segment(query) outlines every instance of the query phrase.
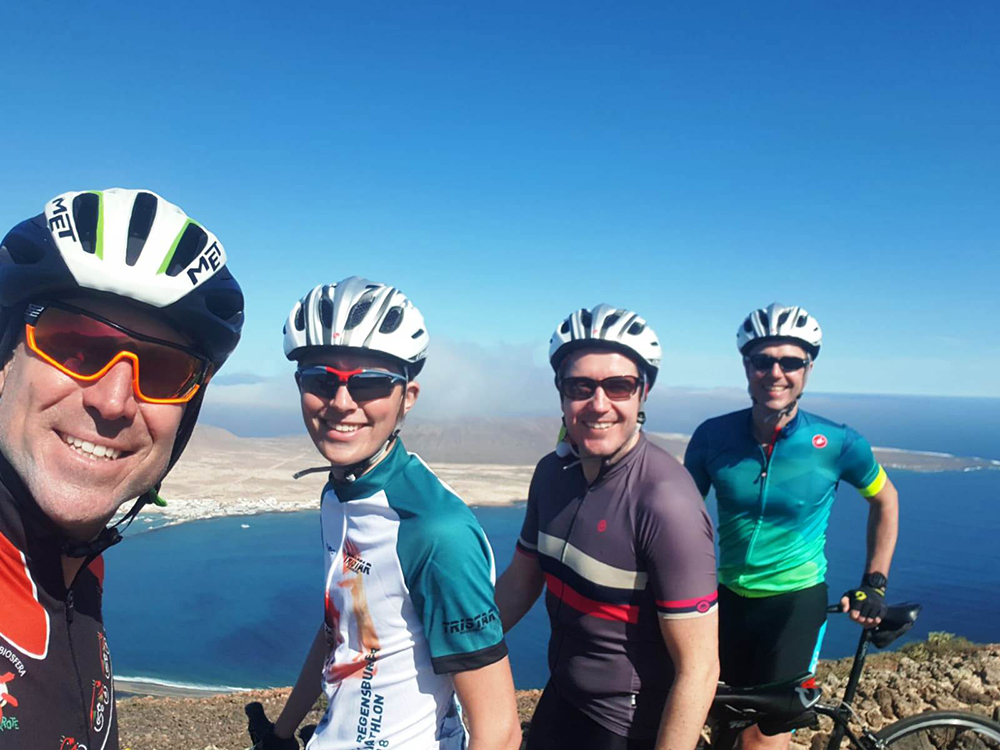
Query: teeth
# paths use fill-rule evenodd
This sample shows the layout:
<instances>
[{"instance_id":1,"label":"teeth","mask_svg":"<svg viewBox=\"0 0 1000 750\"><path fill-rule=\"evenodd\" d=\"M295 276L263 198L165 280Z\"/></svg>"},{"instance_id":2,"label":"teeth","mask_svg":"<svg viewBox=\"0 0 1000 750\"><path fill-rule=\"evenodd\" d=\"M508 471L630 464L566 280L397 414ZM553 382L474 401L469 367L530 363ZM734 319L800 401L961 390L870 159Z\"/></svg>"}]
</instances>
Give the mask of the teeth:
<instances>
[{"instance_id":1,"label":"teeth","mask_svg":"<svg viewBox=\"0 0 1000 750\"><path fill-rule=\"evenodd\" d=\"M356 432L359 428L359 426L355 425L336 424L332 426L334 431L345 433L351 433Z\"/></svg>"},{"instance_id":2,"label":"teeth","mask_svg":"<svg viewBox=\"0 0 1000 750\"><path fill-rule=\"evenodd\" d=\"M591 429L600 430L608 429L614 425L614 422L584 422L585 426Z\"/></svg>"},{"instance_id":3,"label":"teeth","mask_svg":"<svg viewBox=\"0 0 1000 750\"><path fill-rule=\"evenodd\" d=\"M92 460L97 460L102 458L105 460L115 460L121 455L121 451L107 446L92 443L70 435L63 435L64 441L80 453L86 455Z\"/></svg>"}]
</instances>

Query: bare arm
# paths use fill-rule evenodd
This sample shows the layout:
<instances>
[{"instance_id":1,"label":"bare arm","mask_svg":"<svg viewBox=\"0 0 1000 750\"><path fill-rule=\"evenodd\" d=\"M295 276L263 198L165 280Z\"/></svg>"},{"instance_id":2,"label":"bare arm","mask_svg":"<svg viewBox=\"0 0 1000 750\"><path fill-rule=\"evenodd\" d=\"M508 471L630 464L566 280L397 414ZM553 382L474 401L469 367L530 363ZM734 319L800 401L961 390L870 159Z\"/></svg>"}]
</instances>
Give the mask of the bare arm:
<instances>
[{"instance_id":1,"label":"bare arm","mask_svg":"<svg viewBox=\"0 0 1000 750\"><path fill-rule=\"evenodd\" d=\"M321 625L307 655L298 679L275 724L275 735L281 738L290 738L314 705L322 689L321 673L327 649L324 626Z\"/></svg>"},{"instance_id":2,"label":"bare arm","mask_svg":"<svg viewBox=\"0 0 1000 750\"><path fill-rule=\"evenodd\" d=\"M877 494L868 499L869 509L867 528L867 555L865 573L878 572L888 576L898 535L898 492L889 478ZM860 624L870 627L878 624L882 618L862 618L858 611L849 609L850 601L846 596L841 599L841 609L850 613L850 617Z\"/></svg>"},{"instance_id":3,"label":"bare arm","mask_svg":"<svg viewBox=\"0 0 1000 750\"><path fill-rule=\"evenodd\" d=\"M469 750L517 750L521 743L521 734L509 660L505 657L498 661L478 669L455 673L453 679L456 692L467 718L471 737Z\"/></svg>"},{"instance_id":4,"label":"bare arm","mask_svg":"<svg viewBox=\"0 0 1000 750\"><path fill-rule=\"evenodd\" d=\"M540 595L544 585L544 577L537 558L515 550L512 561L496 583L495 592L495 600L499 610L504 633L513 628L528 611Z\"/></svg>"},{"instance_id":5,"label":"bare arm","mask_svg":"<svg viewBox=\"0 0 1000 750\"><path fill-rule=\"evenodd\" d=\"M675 670L675 677L665 705L654 750L693 750L696 746L716 689L719 675L718 646L718 610L707 615L681 619L660 619L660 628Z\"/></svg>"}]
</instances>

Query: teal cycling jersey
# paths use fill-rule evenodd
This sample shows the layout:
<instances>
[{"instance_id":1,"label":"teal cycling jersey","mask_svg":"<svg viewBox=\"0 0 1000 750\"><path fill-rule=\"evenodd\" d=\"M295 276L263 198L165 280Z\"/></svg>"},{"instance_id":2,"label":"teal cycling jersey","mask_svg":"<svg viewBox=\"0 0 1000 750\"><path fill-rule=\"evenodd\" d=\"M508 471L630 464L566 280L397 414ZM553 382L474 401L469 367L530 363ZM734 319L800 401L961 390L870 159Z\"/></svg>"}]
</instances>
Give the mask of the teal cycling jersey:
<instances>
[{"instance_id":1,"label":"teal cycling jersey","mask_svg":"<svg viewBox=\"0 0 1000 750\"><path fill-rule=\"evenodd\" d=\"M870 444L855 430L801 410L775 436L770 454L754 438L750 408L708 420L697 428L688 446L684 463L704 497L714 485L718 505L719 581L743 596L766 596L808 588L824 581L827 564L824 549L830 512L839 481L847 481L867 497L875 496L885 484L886 474L874 458Z\"/></svg>"}]
</instances>

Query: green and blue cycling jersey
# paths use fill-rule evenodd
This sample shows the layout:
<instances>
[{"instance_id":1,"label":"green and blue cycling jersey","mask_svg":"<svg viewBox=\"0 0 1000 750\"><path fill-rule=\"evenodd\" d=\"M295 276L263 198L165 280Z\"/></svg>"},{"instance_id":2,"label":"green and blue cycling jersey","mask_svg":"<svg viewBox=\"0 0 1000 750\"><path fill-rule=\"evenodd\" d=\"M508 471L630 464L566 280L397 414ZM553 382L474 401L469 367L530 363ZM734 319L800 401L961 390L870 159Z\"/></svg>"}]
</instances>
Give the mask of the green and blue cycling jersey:
<instances>
[{"instance_id":1,"label":"green and blue cycling jersey","mask_svg":"<svg viewBox=\"0 0 1000 750\"><path fill-rule=\"evenodd\" d=\"M742 596L761 597L804 589L824 581L827 563L824 551L829 514L840 480L848 481L866 498L875 496L885 484L887 474L874 457L869 443L855 430L801 410L777 433L770 456L753 436L751 408L708 420L697 428L688 446L684 463L704 497L714 485L718 506L719 582Z\"/></svg>"}]
</instances>

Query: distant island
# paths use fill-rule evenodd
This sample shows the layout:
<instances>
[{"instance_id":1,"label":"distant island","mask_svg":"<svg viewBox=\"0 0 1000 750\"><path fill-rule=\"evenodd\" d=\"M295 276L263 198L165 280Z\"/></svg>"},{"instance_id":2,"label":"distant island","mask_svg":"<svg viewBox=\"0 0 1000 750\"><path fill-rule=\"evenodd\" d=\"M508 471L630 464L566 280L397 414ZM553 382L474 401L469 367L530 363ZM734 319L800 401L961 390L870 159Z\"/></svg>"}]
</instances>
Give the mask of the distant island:
<instances>
[{"instance_id":1,"label":"distant island","mask_svg":"<svg viewBox=\"0 0 1000 750\"><path fill-rule=\"evenodd\" d=\"M169 506L145 510L138 524L157 528L186 521L217 517L315 509L327 476L320 471L294 481L291 474L303 468L322 466L323 461L306 435L268 438L242 438L213 426L198 426L186 452L164 483L161 493ZM409 424L403 434L406 449L419 453L469 506L506 505L524 501L535 462L553 448L559 421L548 419L488 421L450 426L432 423ZM876 458L888 469L925 472L1000 470L1000 461L942 453L875 447ZM650 439L681 460L690 436L673 433L647 433Z\"/></svg>"}]
</instances>

